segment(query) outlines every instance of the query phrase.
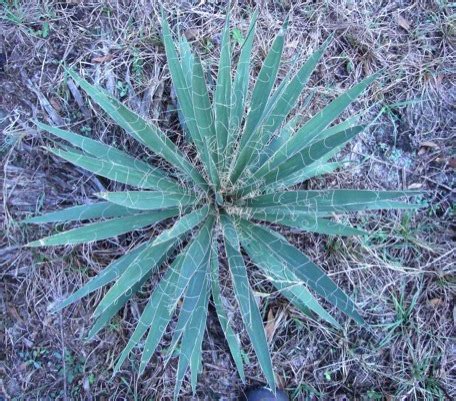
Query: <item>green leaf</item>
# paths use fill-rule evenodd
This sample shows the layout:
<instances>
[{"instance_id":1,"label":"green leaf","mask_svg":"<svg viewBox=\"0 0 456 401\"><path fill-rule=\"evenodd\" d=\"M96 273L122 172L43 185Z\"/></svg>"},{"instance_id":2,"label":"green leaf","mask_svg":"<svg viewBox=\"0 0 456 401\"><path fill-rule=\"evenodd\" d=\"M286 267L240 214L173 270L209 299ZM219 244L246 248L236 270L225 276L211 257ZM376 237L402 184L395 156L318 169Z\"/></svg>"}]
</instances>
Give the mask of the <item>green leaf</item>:
<instances>
[{"instance_id":1,"label":"green leaf","mask_svg":"<svg viewBox=\"0 0 456 401\"><path fill-rule=\"evenodd\" d=\"M240 252L239 240L234 226L230 218L226 214L222 214L221 219L223 230L226 256L229 264L232 279L237 302L240 308L243 321L262 370L265 375L268 384L272 391L275 392L276 387L274 374L270 355L264 330L262 318L254 297L248 281L247 273L243 258Z\"/></svg>"},{"instance_id":2,"label":"green leaf","mask_svg":"<svg viewBox=\"0 0 456 401\"><path fill-rule=\"evenodd\" d=\"M213 241L211 256L211 282L212 296L217 315L232 356L242 382L245 383L245 377L240 342L238 337L234 332L229 322L229 320L223 304L220 285L218 254L218 249L216 241Z\"/></svg>"},{"instance_id":3,"label":"green leaf","mask_svg":"<svg viewBox=\"0 0 456 401\"><path fill-rule=\"evenodd\" d=\"M140 281L136 283L132 286L131 290L123 294L118 298L116 302L110 305L96 320L89 331L87 335L87 339L90 340L94 338L98 332L106 326L120 309L124 307L126 303L130 300L133 295L137 293L142 286L149 277L150 273L143 277Z\"/></svg>"},{"instance_id":4,"label":"green leaf","mask_svg":"<svg viewBox=\"0 0 456 401\"><path fill-rule=\"evenodd\" d=\"M23 220L22 223L29 224L39 224L88 220L98 218L106 218L126 216L139 213L137 210L127 208L107 202L100 202L98 203L75 206L44 214L40 216L36 216Z\"/></svg>"},{"instance_id":5,"label":"green leaf","mask_svg":"<svg viewBox=\"0 0 456 401\"><path fill-rule=\"evenodd\" d=\"M206 287L203 291L206 296L203 300L202 304L193 314L188 328L184 333L181 346L181 354L179 359L178 372L178 376L176 380L179 380L180 372L183 372L187 363L184 359L190 358L191 380L191 384L194 395L196 392L197 376L199 372L202 358L202 344L207 317L208 296L209 294L207 283L205 279ZM177 400L180 389L176 383L175 400Z\"/></svg>"},{"instance_id":6,"label":"green leaf","mask_svg":"<svg viewBox=\"0 0 456 401\"><path fill-rule=\"evenodd\" d=\"M234 167L230 175L230 181L234 184L242 173L248 162L252 149L255 140L254 135L257 125L260 121L267 104L272 89L275 81L279 66L284 44L284 39L288 23L287 19L275 39L258 75L253 91L245 126L240 142L239 151Z\"/></svg>"},{"instance_id":7,"label":"green leaf","mask_svg":"<svg viewBox=\"0 0 456 401\"><path fill-rule=\"evenodd\" d=\"M179 317L176 325L173 329L173 336L170 345L167 349L168 358L165 363L165 366L173 356L176 347L192 318L194 312L200 307L202 307L201 303L206 296L206 292L208 283L207 279L208 273L208 260L206 262L200 265L190 280L183 298L183 301L178 313ZM207 309L207 305L203 307Z\"/></svg>"},{"instance_id":8,"label":"green leaf","mask_svg":"<svg viewBox=\"0 0 456 401\"><path fill-rule=\"evenodd\" d=\"M348 226L342 224L336 223L312 213L306 214L292 214L281 211L268 211L268 209L256 210L254 209L249 218L287 226L299 229L305 231L318 233L322 234L347 236L358 235L367 235L367 232Z\"/></svg>"},{"instance_id":9,"label":"green leaf","mask_svg":"<svg viewBox=\"0 0 456 401\"><path fill-rule=\"evenodd\" d=\"M284 126L279 132L277 136L272 139L270 143L263 148L256 164L252 169L252 171L256 171L257 167L260 166L287 141L294 133L295 126L298 120L299 116L297 116L292 119L286 124Z\"/></svg>"},{"instance_id":10,"label":"green leaf","mask_svg":"<svg viewBox=\"0 0 456 401\"><path fill-rule=\"evenodd\" d=\"M170 350L174 349L178 340L182 337L180 348L177 375L174 395L174 399L177 399L185 373L190 364L191 370L191 383L194 394L196 390L196 383L201 357L201 347L205 329L208 309L209 293L209 283L208 272L209 253L206 262L200 266L191 279L186 292L182 306L179 313L179 319L176 327L173 331L173 338ZM168 350L171 355L172 351Z\"/></svg>"},{"instance_id":11,"label":"green leaf","mask_svg":"<svg viewBox=\"0 0 456 401\"><path fill-rule=\"evenodd\" d=\"M331 173L337 169L347 165L347 162L323 162L322 159L307 166L301 170L294 173L289 176L285 179L274 182L267 186L266 192L272 192L283 191L288 188L294 185L299 184L305 181L315 177Z\"/></svg>"},{"instance_id":12,"label":"green leaf","mask_svg":"<svg viewBox=\"0 0 456 401\"><path fill-rule=\"evenodd\" d=\"M28 243L26 246L32 247L64 245L73 245L93 241L97 241L116 236L138 229L151 225L168 218L173 217L179 214L180 210L175 208L151 213L149 212L115 218L105 221L92 223L76 228L46 237L39 240Z\"/></svg>"},{"instance_id":13,"label":"green leaf","mask_svg":"<svg viewBox=\"0 0 456 401\"><path fill-rule=\"evenodd\" d=\"M355 320L358 324L364 324L364 321L357 311L355 306L348 296L325 274L323 270L308 259L309 258L292 245L284 238L277 233L265 227L255 225L245 220L241 220L240 225L242 231L248 234L252 241L257 241L261 246L264 253L276 258L308 286L318 294Z\"/></svg>"},{"instance_id":14,"label":"green leaf","mask_svg":"<svg viewBox=\"0 0 456 401\"><path fill-rule=\"evenodd\" d=\"M88 334L88 339L92 339L112 318L141 287L170 253L176 244L176 240L156 246L155 240L152 244L149 243L134 259L123 273L117 280L115 284L105 296L95 311L93 316L97 317L95 322Z\"/></svg>"},{"instance_id":15,"label":"green leaf","mask_svg":"<svg viewBox=\"0 0 456 401\"><path fill-rule=\"evenodd\" d=\"M154 241L142 250L135 258L113 285L98 304L92 316L96 318L103 314L111 305L117 303L124 293L130 292L133 286L139 282L150 273L157 269L169 254L169 252L173 249L177 242L178 238L173 238L172 240L158 244Z\"/></svg>"},{"instance_id":16,"label":"green leaf","mask_svg":"<svg viewBox=\"0 0 456 401\"><path fill-rule=\"evenodd\" d=\"M305 286L303 281L299 279L287 265L283 263L281 259L265 251L262 243L257 241L249 235L249 230L241 230L242 245L249 255L253 262L263 270L267 277L281 293L285 296L300 309L306 314L307 308L313 311L320 317L334 326L340 328L338 323L319 303Z\"/></svg>"},{"instance_id":17,"label":"green leaf","mask_svg":"<svg viewBox=\"0 0 456 401\"><path fill-rule=\"evenodd\" d=\"M222 171L225 169L226 159L226 148L228 139L231 110L231 51L230 47L229 16L229 12L227 12L225 23L222 36L220 56L214 99L214 105L215 125L218 150L220 157L219 164Z\"/></svg>"},{"instance_id":18,"label":"green leaf","mask_svg":"<svg viewBox=\"0 0 456 401\"><path fill-rule=\"evenodd\" d=\"M194 56L192 53L190 45L186 38L182 35L179 39L179 51L183 73L185 78L187 87L191 90L192 84L193 65L194 61ZM185 119L183 115L182 111L178 103L177 107L177 111L180 125L184 133L185 139L189 142L191 142L191 137L188 130Z\"/></svg>"},{"instance_id":19,"label":"green leaf","mask_svg":"<svg viewBox=\"0 0 456 401\"><path fill-rule=\"evenodd\" d=\"M360 190L337 189L333 190L302 190L281 192L257 196L243 201L243 206L252 207L289 207L296 206L307 213L318 212L335 212L344 213L348 211L367 210L378 205L383 207L388 205L391 199L409 196L419 195L420 191L382 191ZM399 202L395 202L394 204L395 208Z\"/></svg>"},{"instance_id":20,"label":"green leaf","mask_svg":"<svg viewBox=\"0 0 456 401\"><path fill-rule=\"evenodd\" d=\"M277 190L283 190L291 186L302 183L304 181L317 176L330 173L347 164L347 162L338 162L328 163L327 161L334 156L343 148L344 144L337 146L324 155L324 156L300 170L284 179L276 181L267 186L267 191L270 192ZM350 118L339 124L325 130L320 133L318 137L320 141L337 133L353 128L359 118L356 116ZM315 138L312 142L316 142ZM264 159L261 164L263 165Z\"/></svg>"},{"instance_id":21,"label":"green leaf","mask_svg":"<svg viewBox=\"0 0 456 401\"><path fill-rule=\"evenodd\" d=\"M191 50L191 46L185 36L181 36L179 40L179 51L181 58L181 64L185 80L186 80L187 87L191 88L192 82L193 64L195 59L193 54Z\"/></svg>"},{"instance_id":22,"label":"green leaf","mask_svg":"<svg viewBox=\"0 0 456 401\"><path fill-rule=\"evenodd\" d=\"M64 308L81 299L87 295L102 287L121 276L126 269L132 264L134 260L141 255L150 244L152 242L146 242L134 248L134 249L113 261L98 274L92 278L82 287L51 309L52 312L56 312Z\"/></svg>"},{"instance_id":23,"label":"green leaf","mask_svg":"<svg viewBox=\"0 0 456 401\"><path fill-rule=\"evenodd\" d=\"M207 258L211 241L214 218L210 215L193 240L191 240L185 251L177 257L168 271L160 281L156 289L152 294L128 343L115 366L117 372L128 355L144 335L146 331L150 328L149 332L147 336L141 360L140 371L142 372L153 354L169 322L178 302L194 273Z\"/></svg>"},{"instance_id":24,"label":"green leaf","mask_svg":"<svg viewBox=\"0 0 456 401\"><path fill-rule=\"evenodd\" d=\"M117 164L127 167L133 170L139 170L145 172L151 171L151 166L145 162L137 158L135 158L122 151L121 151L114 147L78 134L44 124L40 122L35 122L38 128L68 142L72 145L97 158L113 161ZM165 171L162 176L166 176Z\"/></svg>"},{"instance_id":25,"label":"green leaf","mask_svg":"<svg viewBox=\"0 0 456 401\"><path fill-rule=\"evenodd\" d=\"M240 133L240 128L247 98L249 79L250 65L250 61L254 36L255 32L255 27L258 13L256 10L250 22L249 30L245 40L242 46L233 83L231 105L232 105L230 117L230 128L228 132L227 143L225 155L227 159L226 165L229 166L229 162L231 161L234 145Z\"/></svg>"},{"instance_id":26,"label":"green leaf","mask_svg":"<svg viewBox=\"0 0 456 401\"><path fill-rule=\"evenodd\" d=\"M253 182L236 191L236 196L240 197L248 194L259 187L266 186L273 183L278 183L298 173L302 170L327 154L336 148L342 146L363 130L363 127L353 127L311 144L276 167L270 170L266 170L260 169L252 176L248 182ZM264 166L269 165L268 161Z\"/></svg>"},{"instance_id":27,"label":"green leaf","mask_svg":"<svg viewBox=\"0 0 456 401\"><path fill-rule=\"evenodd\" d=\"M301 127L297 133L296 136L289 144L293 149L302 147L305 142L310 142L321 138L322 134L328 136L332 134L331 129L326 128L355 100L379 77L380 73L375 73L352 87L333 101ZM343 126L344 122L333 128L336 130L340 130ZM350 119L346 122L352 124L352 120Z\"/></svg>"},{"instance_id":28,"label":"green leaf","mask_svg":"<svg viewBox=\"0 0 456 401\"><path fill-rule=\"evenodd\" d=\"M302 281L298 279L295 281L289 281L279 275L274 277L268 277L275 288L305 315L311 318L315 317L309 312L314 312L319 317L330 324L334 327L340 330L342 329L341 325L322 307L318 301L304 285Z\"/></svg>"},{"instance_id":29,"label":"green leaf","mask_svg":"<svg viewBox=\"0 0 456 401\"><path fill-rule=\"evenodd\" d=\"M137 170L116 163L110 160L106 160L88 156L74 150L64 150L56 148L47 148L51 153L75 165L91 172L97 175L122 183L146 189L153 189L175 193L185 193L185 190L161 171L150 168L148 171Z\"/></svg>"},{"instance_id":30,"label":"green leaf","mask_svg":"<svg viewBox=\"0 0 456 401\"><path fill-rule=\"evenodd\" d=\"M325 129L319 132L314 138L309 141L311 142L315 142L322 139L329 137L337 133L344 131L348 129L353 128L359 125L358 123L359 119L359 115L355 115L355 116L348 118L342 122L340 123Z\"/></svg>"},{"instance_id":31,"label":"green leaf","mask_svg":"<svg viewBox=\"0 0 456 401\"><path fill-rule=\"evenodd\" d=\"M275 188L277 183L284 188L297 184L315 176L325 174L333 171L338 167L332 166L332 168L321 163L328 160L339 151L341 147L336 147L333 151L329 152L325 156L298 172L293 176L288 178L282 182L277 182L270 185L270 189ZM289 121L280 131L278 135L262 150L258 163L255 164L251 171L255 172L284 144L294 135L295 128L300 116L296 116ZM360 116L355 116L349 118L343 122L332 127L326 129L319 134L312 142L326 138L338 133L344 131L357 125ZM315 93L311 93L305 100L302 106L303 109L307 108L313 98Z\"/></svg>"},{"instance_id":32,"label":"green leaf","mask_svg":"<svg viewBox=\"0 0 456 401\"><path fill-rule=\"evenodd\" d=\"M192 98L195 118L204 143L207 160L205 160L212 183L217 191L220 187L220 183L217 171L216 163L218 159L216 135L215 134L214 118L204 77L204 73L201 64L200 60L197 56L193 65L192 78Z\"/></svg>"},{"instance_id":33,"label":"green leaf","mask_svg":"<svg viewBox=\"0 0 456 401\"><path fill-rule=\"evenodd\" d=\"M280 85L281 89L277 89L273 96L274 100L269 108L257 125L254 136L252 148L247 157L247 166L251 160L255 160L263 147L268 143L272 136L295 106L297 101L309 79L317 64L320 60L327 47L332 39L330 36L317 51L313 53L310 57L293 77L289 73Z\"/></svg>"},{"instance_id":34,"label":"green leaf","mask_svg":"<svg viewBox=\"0 0 456 401\"><path fill-rule=\"evenodd\" d=\"M208 188L204 179L198 171L182 154L178 147L155 125L146 121L136 113L129 109L116 99L106 94L105 92L90 84L72 70L68 68L67 72L72 78L109 116L129 134L138 141L146 146L155 153L180 170L188 175L198 186L204 190Z\"/></svg>"},{"instance_id":35,"label":"green leaf","mask_svg":"<svg viewBox=\"0 0 456 401\"><path fill-rule=\"evenodd\" d=\"M147 304L142 313L134 331L130 337L128 342L118 359L115 366L114 371L118 372L125 360L132 350L139 342L149 328L154 328L150 331L155 335L155 344L152 344L150 339L148 342L148 348L144 348L144 352L150 353L151 357L155 351L156 347L163 335L170 320L183 288L177 288L178 284L184 284L178 280L181 272L185 254L179 254L165 273L152 293Z\"/></svg>"},{"instance_id":36,"label":"green leaf","mask_svg":"<svg viewBox=\"0 0 456 401\"><path fill-rule=\"evenodd\" d=\"M378 74L374 74L355 85L328 105L321 111L319 112L300 128L294 136L288 141L264 164L259 168L255 174L256 177L264 175L307 147L312 141L316 140L321 132L333 121L378 77Z\"/></svg>"},{"instance_id":37,"label":"green leaf","mask_svg":"<svg viewBox=\"0 0 456 401\"><path fill-rule=\"evenodd\" d=\"M258 76L253 90L251 102L251 108L247 116L245 132L241 140L241 147L247 143L250 135L252 135L268 103L271 91L274 85L278 70L284 45L284 41L288 24L288 19L287 19L280 30L273 43L264 61Z\"/></svg>"},{"instance_id":38,"label":"green leaf","mask_svg":"<svg viewBox=\"0 0 456 401\"><path fill-rule=\"evenodd\" d=\"M124 191L122 192L108 192L96 193L95 195L110 202L126 207L141 210L155 210L178 207L182 208L186 206L195 204L197 200L194 196L190 195L176 194L170 194L165 192L155 191Z\"/></svg>"},{"instance_id":39,"label":"green leaf","mask_svg":"<svg viewBox=\"0 0 456 401\"><path fill-rule=\"evenodd\" d=\"M179 237L187 232L191 230L201 223L207 216L209 212L210 208L207 204L201 208L186 215L177 220L175 224L169 229L162 232L154 241L155 245L168 241L174 238Z\"/></svg>"},{"instance_id":40,"label":"green leaf","mask_svg":"<svg viewBox=\"0 0 456 401\"><path fill-rule=\"evenodd\" d=\"M269 206L262 208L255 207L251 208L244 207L244 208L233 207L227 208L230 213L237 216L244 217L251 216L253 211L260 212L266 212L281 213L292 218L295 216L306 215L311 214L320 217L330 217L334 214L345 214L350 212L380 210L412 210L426 207L426 203L407 203L398 201L384 200L386 201L370 202L365 204L337 206L330 206L326 205L319 208L307 205L281 205Z\"/></svg>"},{"instance_id":41,"label":"green leaf","mask_svg":"<svg viewBox=\"0 0 456 401\"><path fill-rule=\"evenodd\" d=\"M198 154L201 159L208 174L210 174L209 166L211 165L207 148L199 129L194 110L192 100L192 90L188 85L181 66L172 37L168 22L163 14L162 22L163 39L168 66L175 89L179 104L181 110L187 127L191 137L194 143ZM195 72L195 63L192 70ZM192 85L196 82L193 78Z\"/></svg>"}]
</instances>

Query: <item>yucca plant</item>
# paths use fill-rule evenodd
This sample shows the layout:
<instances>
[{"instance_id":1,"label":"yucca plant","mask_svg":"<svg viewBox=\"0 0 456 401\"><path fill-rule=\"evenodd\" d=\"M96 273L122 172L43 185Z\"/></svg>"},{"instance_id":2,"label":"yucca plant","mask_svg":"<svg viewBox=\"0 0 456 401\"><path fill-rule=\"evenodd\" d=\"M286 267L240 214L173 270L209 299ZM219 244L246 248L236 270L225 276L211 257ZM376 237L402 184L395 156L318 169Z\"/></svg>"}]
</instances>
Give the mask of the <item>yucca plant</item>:
<instances>
[{"instance_id":1,"label":"yucca plant","mask_svg":"<svg viewBox=\"0 0 456 401\"><path fill-rule=\"evenodd\" d=\"M262 65L250 96L248 91L253 39L257 15L254 14L244 41L238 53L235 72L232 78L232 65L235 58L231 47L228 15L223 31L216 84L214 89L206 85L202 63L183 36L175 46L166 17L162 18L163 39L169 69L177 96L180 114L191 146L187 155L156 125L146 120L101 89L94 86L70 69L67 73L104 111L132 137L166 162L165 170L148 163L145 157L135 157L114 147L78 134L41 123L37 126L59 140L48 150L65 160L92 173L126 185L124 191L96 193L103 201L75 206L28 219L28 223L61 223L97 220L29 243L31 247L69 245L101 240L163 222L171 226L112 262L100 273L52 309L59 310L113 282L93 314L95 321L88 338L94 337L162 265L170 264L152 292L133 333L114 367L117 372L134 348L139 345L143 350L139 370L144 372L174 314L179 314L166 359L177 353L179 357L175 393L177 398L187 369L191 369L191 384L194 392L202 358L202 345L209 301L211 297L240 378L244 379L240 342L230 323L225 307L219 279L219 263L228 265L234 292L245 327L269 387L275 391L276 384L261 315L251 288L242 250L264 273L276 289L306 314L313 314L336 328L341 327L334 317L320 305L318 297L326 300L360 324L364 323L353 302L322 270L283 236L270 227L269 223L320 234L349 236L366 234L361 230L335 222L331 218L334 214L368 210L418 207L397 198L415 194L410 192L333 189L319 190L295 189L298 185L311 178L334 171L341 163L329 161L345 144L363 130L354 117L331 127L334 120L375 80L375 75L364 79L303 124L296 118L289 118L306 83L329 43L329 39L300 67L295 75L289 74L278 83L277 78L287 27L284 23Z\"/></svg>"}]
</instances>

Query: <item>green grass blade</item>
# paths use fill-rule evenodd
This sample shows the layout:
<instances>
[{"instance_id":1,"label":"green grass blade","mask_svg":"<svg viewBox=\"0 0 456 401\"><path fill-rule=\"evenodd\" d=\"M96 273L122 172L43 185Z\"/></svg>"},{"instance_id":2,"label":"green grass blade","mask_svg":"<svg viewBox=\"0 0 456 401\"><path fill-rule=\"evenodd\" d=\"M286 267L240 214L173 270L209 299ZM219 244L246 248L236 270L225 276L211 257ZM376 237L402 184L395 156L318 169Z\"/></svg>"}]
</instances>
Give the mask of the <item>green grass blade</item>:
<instances>
[{"instance_id":1,"label":"green grass blade","mask_svg":"<svg viewBox=\"0 0 456 401\"><path fill-rule=\"evenodd\" d=\"M98 274L94 277L90 279L87 283L72 294L63 301L59 303L51 309L52 312L56 312L70 305L121 276L123 273L133 262L144 251L146 247L150 246L150 242L146 242L136 247L131 251L113 261Z\"/></svg>"},{"instance_id":2,"label":"green grass blade","mask_svg":"<svg viewBox=\"0 0 456 401\"><path fill-rule=\"evenodd\" d=\"M321 132L328 126L378 77L378 74L374 74L354 86L333 101L301 127L293 137L288 141L264 164L257 171L256 176L262 176L305 148L316 139Z\"/></svg>"},{"instance_id":3,"label":"green grass blade","mask_svg":"<svg viewBox=\"0 0 456 401\"><path fill-rule=\"evenodd\" d=\"M261 315L248 281L247 273L243 258L240 252L239 240L234 226L228 215L221 215L225 245L225 250L231 273L236 298L241 311L242 318L262 370L269 386L274 393L276 388L274 373L264 329Z\"/></svg>"},{"instance_id":4,"label":"green grass blade","mask_svg":"<svg viewBox=\"0 0 456 401\"><path fill-rule=\"evenodd\" d=\"M230 351L242 382L245 383L245 377L240 342L238 337L234 332L231 326L226 312L224 307L221 293L219 272L218 251L217 243L214 240L211 253L211 286L212 296L216 312Z\"/></svg>"},{"instance_id":5,"label":"green grass blade","mask_svg":"<svg viewBox=\"0 0 456 401\"><path fill-rule=\"evenodd\" d=\"M30 242L25 246L34 247L44 246L73 245L93 241L97 241L116 236L138 229L151 225L168 218L176 216L180 213L179 209L174 208L152 213L149 212L115 218L106 221L91 223L74 229L49 236L36 241Z\"/></svg>"},{"instance_id":6,"label":"green grass blade","mask_svg":"<svg viewBox=\"0 0 456 401\"><path fill-rule=\"evenodd\" d=\"M308 286L319 295L331 303L360 324L364 324L364 321L358 313L354 304L348 296L326 275L322 269L310 261L308 257L292 245L284 238L277 233L265 227L255 225L245 220L241 220L240 226L242 230L250 236L252 240L261 244L262 250L265 254L269 254L276 258Z\"/></svg>"},{"instance_id":7,"label":"green grass blade","mask_svg":"<svg viewBox=\"0 0 456 401\"><path fill-rule=\"evenodd\" d=\"M226 149L228 140L231 109L231 94L232 90L231 73L231 57L229 19L229 10L227 13L221 41L221 47L216 86L214 97L214 109L217 144L219 159L219 168L224 171L226 163Z\"/></svg>"},{"instance_id":8,"label":"green grass blade","mask_svg":"<svg viewBox=\"0 0 456 401\"><path fill-rule=\"evenodd\" d=\"M113 304L117 303L124 293L131 291L132 287L143 279L147 275L157 269L169 254L176 244L179 238L173 238L172 240L158 244L152 242L139 253L127 268L105 295L98 305L93 314L93 318L97 318L101 315Z\"/></svg>"},{"instance_id":9,"label":"green grass blade","mask_svg":"<svg viewBox=\"0 0 456 401\"><path fill-rule=\"evenodd\" d=\"M363 235L367 235L367 232L342 224L336 223L330 220L318 216L314 214L298 214L294 215L286 212L276 211L268 211L268 209L264 209L256 211L254 209L251 215L251 218L272 223L283 225L305 231L323 234L344 236Z\"/></svg>"},{"instance_id":10,"label":"green grass blade","mask_svg":"<svg viewBox=\"0 0 456 401\"><path fill-rule=\"evenodd\" d=\"M139 213L137 210L127 208L108 202L101 202L92 204L74 206L41 215L28 218L22 221L22 223L29 224L37 224L54 223L76 221L81 221L99 218L106 218L126 216Z\"/></svg>"},{"instance_id":11,"label":"green grass blade","mask_svg":"<svg viewBox=\"0 0 456 401\"><path fill-rule=\"evenodd\" d=\"M78 85L120 126L135 139L146 146L156 154L161 157L181 171L187 174L198 186L204 190L208 188L204 179L198 171L182 154L178 147L155 125L146 121L136 113L129 109L116 99L108 95L102 90L90 84L72 70L70 69L66 71Z\"/></svg>"},{"instance_id":12,"label":"green grass blade","mask_svg":"<svg viewBox=\"0 0 456 401\"><path fill-rule=\"evenodd\" d=\"M47 148L51 153L65 160L94 174L122 183L146 189L152 189L174 193L184 193L187 191L178 185L176 181L170 179L164 172L159 169L153 169L151 168L147 171L133 169L129 167L118 164L113 161L88 156L75 150L64 150L57 148Z\"/></svg>"},{"instance_id":13,"label":"green grass blade","mask_svg":"<svg viewBox=\"0 0 456 401\"><path fill-rule=\"evenodd\" d=\"M259 73L254 87L250 104L250 109L247 116L243 133L240 139L239 153L235 162L234 167L230 174L230 181L234 184L241 175L249 160L255 139L253 135L267 105L270 94L275 82L280 62L284 44L285 35L288 24L287 19L276 37Z\"/></svg>"},{"instance_id":14,"label":"green grass blade","mask_svg":"<svg viewBox=\"0 0 456 401\"><path fill-rule=\"evenodd\" d=\"M186 206L193 205L198 201L193 195L173 194L169 194L165 192L155 191L121 191L119 192L108 192L96 193L95 195L110 202L129 208L141 210L155 210L178 207L182 208Z\"/></svg>"}]
</instances>

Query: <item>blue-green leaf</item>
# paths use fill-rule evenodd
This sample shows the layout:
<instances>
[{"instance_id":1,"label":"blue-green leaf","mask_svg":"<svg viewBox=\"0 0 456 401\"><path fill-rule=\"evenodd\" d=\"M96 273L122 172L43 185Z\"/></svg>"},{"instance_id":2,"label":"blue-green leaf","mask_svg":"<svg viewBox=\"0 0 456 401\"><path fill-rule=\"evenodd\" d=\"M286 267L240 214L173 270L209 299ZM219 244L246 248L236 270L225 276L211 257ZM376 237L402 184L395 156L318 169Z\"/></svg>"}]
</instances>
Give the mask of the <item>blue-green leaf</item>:
<instances>
[{"instance_id":1,"label":"blue-green leaf","mask_svg":"<svg viewBox=\"0 0 456 401\"><path fill-rule=\"evenodd\" d=\"M357 311L355 305L350 299L325 273L322 269L310 261L308 257L288 242L285 238L265 227L255 225L245 220L240 220L240 228L250 237L252 241L257 241L262 246L262 252L270 254L281 262L288 269L319 295L331 303L359 323L363 325L364 321Z\"/></svg>"},{"instance_id":2,"label":"blue-green leaf","mask_svg":"<svg viewBox=\"0 0 456 401\"><path fill-rule=\"evenodd\" d=\"M269 350L264 330L262 318L248 281L247 273L243 258L240 252L239 238L238 238L235 227L228 215L222 213L221 218L223 229L225 249L226 255L230 269L232 279L237 302L241 311L242 318L262 370L271 389L275 392L276 386L275 379Z\"/></svg>"},{"instance_id":3,"label":"blue-green leaf","mask_svg":"<svg viewBox=\"0 0 456 401\"><path fill-rule=\"evenodd\" d=\"M129 109L116 99L110 96L103 91L92 85L69 68L67 71L72 78L106 113L129 134L138 141L146 146L159 156L162 157L181 171L187 174L198 186L204 190L208 188L204 179L197 169L184 157L179 149L156 125L146 121L136 113Z\"/></svg>"},{"instance_id":4,"label":"blue-green leaf","mask_svg":"<svg viewBox=\"0 0 456 401\"><path fill-rule=\"evenodd\" d=\"M99 218L106 218L126 216L139 213L136 209L131 209L108 202L100 202L91 204L74 206L37 216L36 216L23 220L22 223L31 224L38 224L53 223L75 221L81 221Z\"/></svg>"},{"instance_id":5,"label":"blue-green leaf","mask_svg":"<svg viewBox=\"0 0 456 401\"><path fill-rule=\"evenodd\" d=\"M229 126L232 106L231 81L231 51L230 47L229 12L227 12L225 23L222 35L220 57L218 68L216 87L214 97L214 105L215 125L218 149L220 171L224 171L226 160L226 149L229 135L230 135Z\"/></svg>"},{"instance_id":6,"label":"blue-green leaf","mask_svg":"<svg viewBox=\"0 0 456 401\"><path fill-rule=\"evenodd\" d=\"M211 253L211 280L212 296L217 315L231 353L240 377L243 382L245 382L245 376L243 364L242 355L239 338L234 332L231 326L226 312L223 303L221 292L220 283L218 255L218 249L217 244L214 240Z\"/></svg>"},{"instance_id":7,"label":"blue-green leaf","mask_svg":"<svg viewBox=\"0 0 456 401\"><path fill-rule=\"evenodd\" d=\"M271 91L274 85L280 62L284 44L284 40L288 24L287 19L276 37L258 75L253 91L245 126L240 140L239 153L236 159L233 170L230 173L230 181L234 184L241 175L249 160L255 139L254 136L255 130L266 108Z\"/></svg>"},{"instance_id":8,"label":"blue-green leaf","mask_svg":"<svg viewBox=\"0 0 456 401\"><path fill-rule=\"evenodd\" d=\"M230 118L230 129L229 129L225 156L227 159L227 166L232 157L232 152L234 144L239 135L243 115L245 108L248 90L250 66L250 61L255 30L256 21L259 13L255 11L250 22L249 30L241 49L233 84L231 104L232 106Z\"/></svg>"},{"instance_id":9,"label":"blue-green leaf","mask_svg":"<svg viewBox=\"0 0 456 401\"><path fill-rule=\"evenodd\" d=\"M162 211L139 213L134 215L130 215L112 219L105 221L92 223L67 231L55 234L27 244L30 247L68 245L73 245L87 242L98 241L108 238L117 236L128 232L148 226L168 218L173 217L179 214L179 209L173 208Z\"/></svg>"},{"instance_id":10,"label":"blue-green leaf","mask_svg":"<svg viewBox=\"0 0 456 401\"><path fill-rule=\"evenodd\" d=\"M197 198L191 195L175 194L169 194L165 192L157 191L120 191L118 192L103 192L94 194L99 197L113 203L129 208L141 210L157 210L177 207L182 208L186 206L193 205L197 202Z\"/></svg>"}]
</instances>

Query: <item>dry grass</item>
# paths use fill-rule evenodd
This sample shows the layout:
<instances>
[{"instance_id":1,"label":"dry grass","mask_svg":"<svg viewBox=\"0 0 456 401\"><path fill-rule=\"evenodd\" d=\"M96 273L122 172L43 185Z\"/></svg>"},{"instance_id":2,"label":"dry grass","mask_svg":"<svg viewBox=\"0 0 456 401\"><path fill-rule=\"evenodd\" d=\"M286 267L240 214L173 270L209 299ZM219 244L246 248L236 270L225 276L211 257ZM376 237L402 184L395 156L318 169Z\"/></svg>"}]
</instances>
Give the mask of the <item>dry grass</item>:
<instances>
[{"instance_id":1,"label":"dry grass","mask_svg":"<svg viewBox=\"0 0 456 401\"><path fill-rule=\"evenodd\" d=\"M357 166L310 184L315 187L400 188L419 187L429 191L430 208L416 213L376 213L354 217L352 221L377 232L365 240L327 238L290 233L289 237L319 263L354 297L372 328L366 331L347 320L342 334L302 315L272 290L252 266L252 277L258 292L271 294L262 298L276 373L280 383L297 399L447 399L456 398L455 289L454 183L455 87L455 47L456 18L448 1L282 1L261 2L254 58L258 66L271 39L288 13L292 16L286 56L289 61L298 50L304 59L332 32L336 38L309 85L308 93L316 92L315 102L302 112L306 118L342 90L368 74L383 68L384 75L346 115L370 108L363 118L372 124L345 153ZM114 378L109 370L130 334L146 297L137 297L94 342L83 342L94 306L102 295L98 293L54 316L47 312L48 305L73 290L108 263L151 232L146 231L90 245L36 251L20 248L29 239L49 230L23 227L18 222L28 214L81 202L106 183L47 154L39 147L47 142L33 127L31 119L36 118L56 124L66 124L82 132L116 144L144 157L144 150L127 139L98 109L86 102L79 91L66 82L60 63L72 64L135 109L167 128L177 142L181 140L157 22L158 6L146 1L68 1L59 2L1 1L0 39L0 105L2 188L0 241L1 287L1 392L6 399L167 399L172 391L175 365L163 368L159 354L141 379L135 374L136 359ZM225 5L214 1L166 2L174 25L194 43L208 66L215 65ZM204 366L196 399L237 399L243 387L236 374L212 308L204 348ZM253 2L243 1L233 7L233 23L245 32ZM250 347L246 344L248 385L264 382ZM185 386L185 400L191 396L189 386Z\"/></svg>"}]
</instances>

